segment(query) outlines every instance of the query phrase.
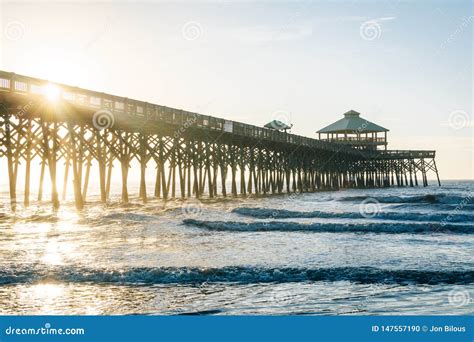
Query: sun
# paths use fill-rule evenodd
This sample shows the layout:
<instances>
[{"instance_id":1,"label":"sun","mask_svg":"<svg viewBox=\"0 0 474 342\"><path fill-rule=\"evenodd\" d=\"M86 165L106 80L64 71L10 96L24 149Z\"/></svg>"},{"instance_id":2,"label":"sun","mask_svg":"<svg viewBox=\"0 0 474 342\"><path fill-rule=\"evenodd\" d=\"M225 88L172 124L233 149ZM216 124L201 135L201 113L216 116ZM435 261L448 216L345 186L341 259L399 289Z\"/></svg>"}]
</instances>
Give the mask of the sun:
<instances>
[{"instance_id":1,"label":"sun","mask_svg":"<svg viewBox=\"0 0 474 342\"><path fill-rule=\"evenodd\" d=\"M61 93L61 91L59 87L55 85L50 83L51 84L47 84L44 89L44 93L49 102L57 102L60 97Z\"/></svg>"}]
</instances>

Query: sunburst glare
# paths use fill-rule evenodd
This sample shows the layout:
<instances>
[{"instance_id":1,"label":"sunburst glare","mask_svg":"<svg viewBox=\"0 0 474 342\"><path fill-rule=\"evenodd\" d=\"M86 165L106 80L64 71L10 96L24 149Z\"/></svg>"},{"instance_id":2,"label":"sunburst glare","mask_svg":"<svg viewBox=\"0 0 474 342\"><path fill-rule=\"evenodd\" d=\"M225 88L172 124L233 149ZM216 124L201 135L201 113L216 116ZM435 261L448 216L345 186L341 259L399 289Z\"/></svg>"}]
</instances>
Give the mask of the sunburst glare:
<instances>
[{"instance_id":1,"label":"sunburst glare","mask_svg":"<svg viewBox=\"0 0 474 342\"><path fill-rule=\"evenodd\" d=\"M50 83L45 86L44 91L46 98L51 102L57 102L60 97L61 93L61 91L59 87L55 85Z\"/></svg>"}]
</instances>

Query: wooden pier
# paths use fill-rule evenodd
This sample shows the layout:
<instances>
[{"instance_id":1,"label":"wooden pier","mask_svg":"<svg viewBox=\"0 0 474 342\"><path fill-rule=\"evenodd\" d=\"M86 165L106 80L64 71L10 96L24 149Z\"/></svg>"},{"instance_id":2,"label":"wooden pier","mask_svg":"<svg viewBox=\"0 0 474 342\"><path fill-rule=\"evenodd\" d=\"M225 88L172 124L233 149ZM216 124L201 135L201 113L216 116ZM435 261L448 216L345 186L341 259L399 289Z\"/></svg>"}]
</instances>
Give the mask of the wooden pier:
<instances>
[{"instance_id":1,"label":"wooden pier","mask_svg":"<svg viewBox=\"0 0 474 342\"><path fill-rule=\"evenodd\" d=\"M64 85L52 84L42 80L0 71L0 158L7 161L7 170L1 169L2 175L8 174L9 188L12 210L21 200L26 207L31 203L31 168L33 161L39 161L40 167L38 201L43 200L43 183L48 176L51 185L51 201L55 209L59 207L58 180L63 182L61 198L65 199L67 184L72 183L76 208L81 209L85 204L92 165L98 166L98 175L91 175L99 180L101 201L105 203L109 200L112 172L121 172L121 201L129 202L128 179L131 162L136 160L140 166L140 179L139 196L145 203L151 196L159 198L232 196L254 194L271 194L335 189L349 187L428 186L427 171L434 171L439 180L434 151L363 150L347 145L310 138L214 117ZM25 169L23 199L17 198L17 175L20 167ZM155 168L154 189L147 189L146 168ZM57 166L60 162L65 164L64 174L58 175Z\"/></svg>"}]
</instances>

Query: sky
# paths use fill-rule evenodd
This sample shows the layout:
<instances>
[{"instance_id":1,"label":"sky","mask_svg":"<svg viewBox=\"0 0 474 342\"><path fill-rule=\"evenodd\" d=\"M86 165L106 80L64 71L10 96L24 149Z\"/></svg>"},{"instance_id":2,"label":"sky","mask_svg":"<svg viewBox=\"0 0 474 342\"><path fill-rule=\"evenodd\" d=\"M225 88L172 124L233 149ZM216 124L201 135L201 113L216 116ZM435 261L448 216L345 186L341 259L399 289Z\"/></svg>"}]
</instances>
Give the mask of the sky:
<instances>
[{"instance_id":1,"label":"sky","mask_svg":"<svg viewBox=\"0 0 474 342\"><path fill-rule=\"evenodd\" d=\"M344 112L353 109L361 113L363 117L389 129L389 149L436 149L438 168L442 179L474 179L473 60L473 14L471 1L353 1L231 2L223 0L210 2L182 1L167 2L43 1L31 3L23 1L3 1L0 5L0 69L154 103L262 126L274 118L285 119L293 124L292 133L314 137L317 130L341 118Z\"/></svg>"}]
</instances>

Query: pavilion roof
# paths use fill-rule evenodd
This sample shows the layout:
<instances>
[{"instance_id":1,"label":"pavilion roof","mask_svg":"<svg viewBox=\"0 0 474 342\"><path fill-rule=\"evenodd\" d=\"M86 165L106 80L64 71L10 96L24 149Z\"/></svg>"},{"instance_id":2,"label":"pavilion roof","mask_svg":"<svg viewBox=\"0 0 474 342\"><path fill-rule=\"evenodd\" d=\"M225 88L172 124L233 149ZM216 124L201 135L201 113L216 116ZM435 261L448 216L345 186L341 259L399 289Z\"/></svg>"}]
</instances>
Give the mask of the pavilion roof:
<instances>
[{"instance_id":1,"label":"pavilion roof","mask_svg":"<svg viewBox=\"0 0 474 342\"><path fill-rule=\"evenodd\" d=\"M291 129L292 126L288 126L288 125L278 120L274 120L264 125L265 128L267 128L275 130L280 130Z\"/></svg>"},{"instance_id":2,"label":"pavilion roof","mask_svg":"<svg viewBox=\"0 0 474 342\"><path fill-rule=\"evenodd\" d=\"M344 113L344 118L341 119L317 131L317 133L358 133L386 132L390 130L369 121L361 117L359 113L353 110Z\"/></svg>"}]
</instances>

